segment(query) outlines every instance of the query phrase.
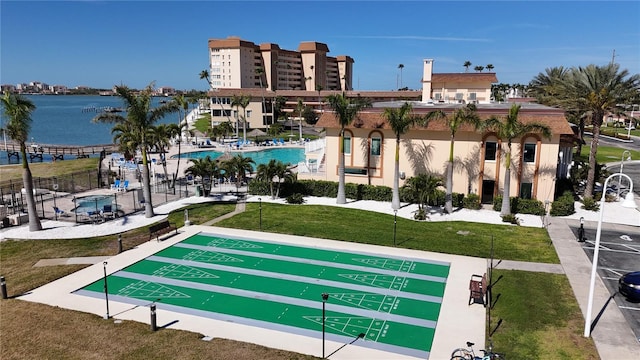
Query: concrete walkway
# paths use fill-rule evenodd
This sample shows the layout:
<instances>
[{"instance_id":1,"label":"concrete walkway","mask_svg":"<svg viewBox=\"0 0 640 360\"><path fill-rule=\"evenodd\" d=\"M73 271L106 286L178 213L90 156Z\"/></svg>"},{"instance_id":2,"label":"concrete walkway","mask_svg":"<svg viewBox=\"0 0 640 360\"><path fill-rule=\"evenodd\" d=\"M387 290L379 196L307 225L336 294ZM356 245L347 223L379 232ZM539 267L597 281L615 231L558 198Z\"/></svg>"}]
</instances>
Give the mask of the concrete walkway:
<instances>
[{"instance_id":1,"label":"concrete walkway","mask_svg":"<svg viewBox=\"0 0 640 360\"><path fill-rule=\"evenodd\" d=\"M565 219L554 217L548 227L548 231L561 262L562 267L569 281L582 312L586 316L592 264L574 235ZM607 306L591 334L601 359L606 360L615 360L636 358L637 354L640 354L640 345L626 320L615 303L611 302ZM596 319L596 315L609 299L611 295L598 275L595 284L593 303L593 314L592 319Z\"/></svg>"}]
</instances>

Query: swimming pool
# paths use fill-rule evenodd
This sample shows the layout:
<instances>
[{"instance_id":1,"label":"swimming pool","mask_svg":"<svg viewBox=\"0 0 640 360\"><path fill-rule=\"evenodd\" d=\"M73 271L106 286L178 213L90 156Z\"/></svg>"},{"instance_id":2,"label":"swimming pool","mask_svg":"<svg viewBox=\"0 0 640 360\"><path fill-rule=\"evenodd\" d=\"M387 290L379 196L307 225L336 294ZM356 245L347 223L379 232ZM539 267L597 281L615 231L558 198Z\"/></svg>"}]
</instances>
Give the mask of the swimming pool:
<instances>
[{"instance_id":1,"label":"swimming pool","mask_svg":"<svg viewBox=\"0 0 640 360\"><path fill-rule=\"evenodd\" d=\"M77 206L72 210L78 214L104 210L103 209L105 205L112 205L115 199L114 195L90 195L88 196L80 197L75 199L75 201Z\"/></svg>"},{"instance_id":2,"label":"swimming pool","mask_svg":"<svg viewBox=\"0 0 640 360\"><path fill-rule=\"evenodd\" d=\"M305 160L304 148L269 148L264 150L252 151L230 151L231 155L241 154L242 156L252 158L256 166L262 164L267 164L272 159L279 160L286 164L296 165L300 162ZM208 151L200 151L181 154L181 158L202 159L209 155L213 160L224 154L224 152L210 150Z\"/></svg>"}]
</instances>

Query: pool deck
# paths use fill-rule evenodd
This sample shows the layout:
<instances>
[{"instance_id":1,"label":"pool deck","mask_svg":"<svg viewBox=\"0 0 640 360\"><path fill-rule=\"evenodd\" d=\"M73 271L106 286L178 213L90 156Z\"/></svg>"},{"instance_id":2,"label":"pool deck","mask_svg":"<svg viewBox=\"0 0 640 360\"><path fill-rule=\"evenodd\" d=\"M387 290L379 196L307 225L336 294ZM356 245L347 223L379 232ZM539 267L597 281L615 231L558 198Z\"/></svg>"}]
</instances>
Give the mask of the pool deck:
<instances>
[{"instance_id":1,"label":"pool deck","mask_svg":"<svg viewBox=\"0 0 640 360\"><path fill-rule=\"evenodd\" d=\"M488 266L485 259L434 253L420 251L286 235L195 225L179 229L179 234L161 242L149 241L133 249L105 260L107 274L112 274L175 244L199 232L214 233L236 237L242 237L265 241L274 241L302 246L329 248L339 251L358 251L388 256L407 257L447 262L451 265L429 359L442 359L449 358L452 350L467 341L484 344L485 308L480 304L468 305L469 292L468 287L471 274L482 274ZM172 311L158 304L157 319L159 328L169 323L169 328L185 330L200 333L204 337L216 337L233 339L321 357L322 345L321 338L251 326ZM24 294L20 299L94 314L106 317L106 299L87 297L73 292L103 278L105 266L101 262ZM150 311L148 306L134 305L109 298L109 315L112 320L125 320L150 323ZM331 359L416 359L416 357L354 345L346 346L333 355ZM327 355L342 346L343 342L327 339L325 344Z\"/></svg>"}]
</instances>

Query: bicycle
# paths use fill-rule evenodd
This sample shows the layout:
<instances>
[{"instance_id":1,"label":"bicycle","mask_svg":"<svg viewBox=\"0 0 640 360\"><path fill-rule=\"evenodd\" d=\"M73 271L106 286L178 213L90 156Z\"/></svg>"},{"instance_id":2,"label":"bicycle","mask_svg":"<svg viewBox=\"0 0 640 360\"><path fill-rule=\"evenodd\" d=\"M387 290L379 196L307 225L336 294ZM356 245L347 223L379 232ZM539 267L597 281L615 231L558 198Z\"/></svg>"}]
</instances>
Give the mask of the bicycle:
<instances>
[{"instance_id":1,"label":"bicycle","mask_svg":"<svg viewBox=\"0 0 640 360\"><path fill-rule=\"evenodd\" d=\"M497 360L504 359L504 354L494 353L492 349L493 346L490 340L488 351L483 349L482 348L483 356L476 356L473 347L474 343L466 341L467 348L458 348L453 351L450 360Z\"/></svg>"}]
</instances>

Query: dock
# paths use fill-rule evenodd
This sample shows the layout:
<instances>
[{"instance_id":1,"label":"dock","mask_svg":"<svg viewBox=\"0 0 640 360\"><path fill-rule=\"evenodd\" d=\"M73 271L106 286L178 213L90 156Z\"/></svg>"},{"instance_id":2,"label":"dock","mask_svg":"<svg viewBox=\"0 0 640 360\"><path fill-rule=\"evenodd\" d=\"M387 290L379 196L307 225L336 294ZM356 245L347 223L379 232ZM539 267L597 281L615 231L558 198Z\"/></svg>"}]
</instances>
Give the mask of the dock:
<instances>
[{"instance_id":1,"label":"dock","mask_svg":"<svg viewBox=\"0 0 640 360\"><path fill-rule=\"evenodd\" d=\"M103 151L108 154L118 151L118 146L114 144L82 145L67 145L45 144L26 144L27 155L32 162L35 159L43 160L43 155L50 155L53 160L64 160L65 155L77 158L87 158L91 155L99 154ZM20 146L18 142L12 141L8 141L5 143L0 143L0 150L6 151L9 162L15 155L16 161L20 161Z\"/></svg>"}]
</instances>

